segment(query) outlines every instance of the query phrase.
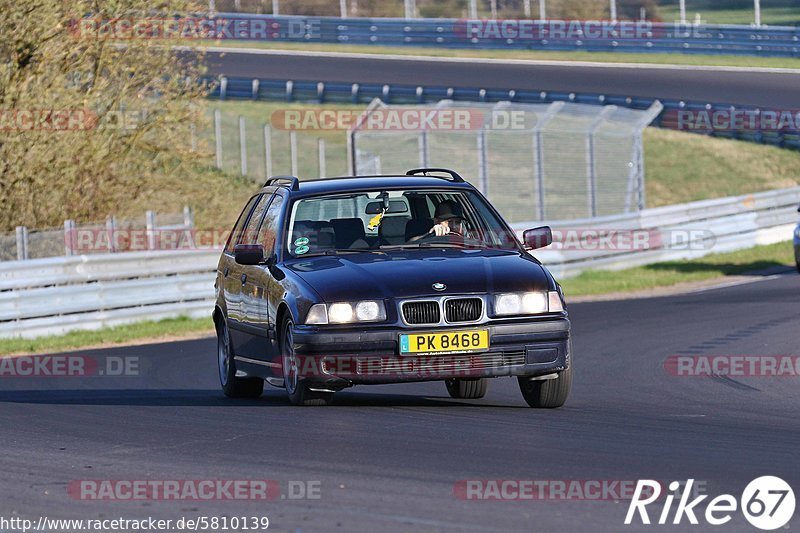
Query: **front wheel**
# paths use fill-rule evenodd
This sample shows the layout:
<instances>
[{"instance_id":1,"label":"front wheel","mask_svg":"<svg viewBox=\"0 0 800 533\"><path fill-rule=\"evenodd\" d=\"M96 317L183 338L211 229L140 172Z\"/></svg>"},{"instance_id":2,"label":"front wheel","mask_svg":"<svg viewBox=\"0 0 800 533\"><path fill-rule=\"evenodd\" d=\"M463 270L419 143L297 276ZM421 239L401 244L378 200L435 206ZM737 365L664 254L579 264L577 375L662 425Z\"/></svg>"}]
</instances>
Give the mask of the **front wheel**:
<instances>
[{"instance_id":1,"label":"front wheel","mask_svg":"<svg viewBox=\"0 0 800 533\"><path fill-rule=\"evenodd\" d=\"M531 381L529 377L522 376L518 377L519 386L525 400L530 407L539 408L557 408L563 406L569 396L572 386L574 360L571 340L568 346L568 354L567 358L568 368L558 374L557 378L545 380L535 380Z\"/></svg>"},{"instance_id":2,"label":"front wheel","mask_svg":"<svg viewBox=\"0 0 800 533\"><path fill-rule=\"evenodd\" d=\"M217 327L218 353L218 370L221 386L224 393L227 397L236 398L257 398L261 396L263 392L264 382L261 378L245 378L237 377L233 350L231 346L230 337L226 324L224 322Z\"/></svg>"},{"instance_id":3,"label":"front wheel","mask_svg":"<svg viewBox=\"0 0 800 533\"><path fill-rule=\"evenodd\" d=\"M450 397L458 399L479 399L484 397L487 391L489 379L484 378L480 378L471 380L463 379L451 379L445 380L445 384Z\"/></svg>"},{"instance_id":4,"label":"front wheel","mask_svg":"<svg viewBox=\"0 0 800 533\"><path fill-rule=\"evenodd\" d=\"M300 367L299 360L294 350L293 335L293 323L290 318L283 322L280 346L281 348L284 383L290 401L293 405L304 406L323 406L331 404L333 400L333 392L326 392L312 391L304 381L300 379Z\"/></svg>"}]
</instances>

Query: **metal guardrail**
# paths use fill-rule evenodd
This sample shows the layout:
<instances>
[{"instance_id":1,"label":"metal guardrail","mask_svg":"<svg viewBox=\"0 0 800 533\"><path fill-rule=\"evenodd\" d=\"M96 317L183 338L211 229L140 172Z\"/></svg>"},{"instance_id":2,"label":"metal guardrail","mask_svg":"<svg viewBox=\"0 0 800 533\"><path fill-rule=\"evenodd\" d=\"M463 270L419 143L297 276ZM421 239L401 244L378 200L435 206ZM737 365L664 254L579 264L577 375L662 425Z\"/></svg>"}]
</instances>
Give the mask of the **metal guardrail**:
<instances>
[{"instance_id":1,"label":"metal guardrail","mask_svg":"<svg viewBox=\"0 0 800 533\"><path fill-rule=\"evenodd\" d=\"M800 187L796 187L747 195L646 209L636 213L552 223L553 233L564 241L562 249L557 245L534 253L558 278L569 278L591 269L616 270L662 262L694 259L713 253L722 253L756 246L791 240L794 228L798 221L797 209L800 204ZM527 228L543 225L542 221L512 225L520 233ZM613 243L603 247L603 241Z\"/></svg>"},{"instance_id":2,"label":"metal guardrail","mask_svg":"<svg viewBox=\"0 0 800 533\"><path fill-rule=\"evenodd\" d=\"M588 51L611 52L752 55L783 57L800 57L800 28L787 26L757 27L734 25L651 23L641 26L650 30L631 34L593 33L590 24L596 21L544 21L541 26L535 26L541 21L500 21L492 27L492 21L444 19L351 18L218 13L217 19L262 21L266 31L232 35L232 39L259 41L308 42L392 46L428 46L448 48L489 49L516 49L554 51Z\"/></svg>"},{"instance_id":3,"label":"metal guardrail","mask_svg":"<svg viewBox=\"0 0 800 533\"><path fill-rule=\"evenodd\" d=\"M34 337L58 334L80 329L93 329L132 322L180 316L210 317L214 296L213 284L219 250L135 252L31 260L0 263L0 337ZM659 262L687 259L764 244L790 240L797 217L796 209L800 201L800 187L748 195L649 209L633 214L556 223L552 226L557 233L578 229L585 245L574 250L541 249L534 254L558 277L563 278L574 276L587 269L615 270ZM626 230L642 230L659 236L658 245L644 248L598 250L588 249L596 237ZM676 243L662 237L676 234L685 235L689 240ZM513 225L518 232L543 223L531 222Z\"/></svg>"},{"instance_id":4,"label":"metal guardrail","mask_svg":"<svg viewBox=\"0 0 800 533\"><path fill-rule=\"evenodd\" d=\"M423 86L408 84L369 84L291 80L236 78L223 77L219 79L205 79L212 87L208 97L220 99L236 99L271 100L294 102L368 104L377 97L387 104L416 104L431 103L447 100L471 102L496 102L507 101L532 104L557 102L561 101L594 105L612 105L642 110L650 108L658 99L594 93L578 93L574 92L430 86ZM651 125L664 128L682 130L675 117L678 112L730 113L735 111L756 112L758 108L733 104L659 99L664 109ZM705 130L690 129L691 132L800 150L800 131L788 127L782 130L761 128L760 123L757 129L738 131Z\"/></svg>"}]
</instances>

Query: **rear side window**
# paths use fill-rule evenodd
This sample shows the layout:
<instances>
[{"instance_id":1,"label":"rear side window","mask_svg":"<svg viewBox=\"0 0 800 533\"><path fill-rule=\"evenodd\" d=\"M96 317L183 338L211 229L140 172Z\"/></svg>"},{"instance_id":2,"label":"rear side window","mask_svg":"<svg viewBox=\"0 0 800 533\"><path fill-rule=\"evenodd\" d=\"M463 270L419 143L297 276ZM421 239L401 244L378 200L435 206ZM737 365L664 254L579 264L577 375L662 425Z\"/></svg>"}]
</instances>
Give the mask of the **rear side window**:
<instances>
[{"instance_id":1,"label":"rear side window","mask_svg":"<svg viewBox=\"0 0 800 533\"><path fill-rule=\"evenodd\" d=\"M249 200L239 217L229 237L225 247L225 252L232 254L235 244L239 242L244 227L255 204L261 197L261 195L256 195Z\"/></svg>"},{"instance_id":2,"label":"rear side window","mask_svg":"<svg viewBox=\"0 0 800 533\"><path fill-rule=\"evenodd\" d=\"M263 245L267 257L273 253L275 244L279 230L279 225L281 212L284 200L282 196L276 194L264 217L263 221L260 227L259 234L257 242Z\"/></svg>"},{"instance_id":3,"label":"rear side window","mask_svg":"<svg viewBox=\"0 0 800 533\"><path fill-rule=\"evenodd\" d=\"M264 194L261 198L250 216L246 225L243 233L238 240L236 244L256 244L257 242L259 226L270 203L272 195Z\"/></svg>"}]
</instances>

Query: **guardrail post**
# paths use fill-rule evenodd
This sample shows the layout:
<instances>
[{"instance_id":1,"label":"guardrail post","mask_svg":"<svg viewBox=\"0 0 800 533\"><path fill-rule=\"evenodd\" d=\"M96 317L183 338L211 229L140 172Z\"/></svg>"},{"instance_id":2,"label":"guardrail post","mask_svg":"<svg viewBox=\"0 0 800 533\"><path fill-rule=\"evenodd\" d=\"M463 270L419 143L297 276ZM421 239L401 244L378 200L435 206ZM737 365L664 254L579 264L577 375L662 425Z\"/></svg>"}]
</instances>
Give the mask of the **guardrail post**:
<instances>
[{"instance_id":1,"label":"guardrail post","mask_svg":"<svg viewBox=\"0 0 800 533\"><path fill-rule=\"evenodd\" d=\"M64 231L65 253L66 256L71 256L75 255L75 236L76 228L74 220L65 220L64 225Z\"/></svg>"},{"instance_id":2,"label":"guardrail post","mask_svg":"<svg viewBox=\"0 0 800 533\"><path fill-rule=\"evenodd\" d=\"M324 139L320 138L318 141L318 147L319 169L319 177L324 177L327 175L326 160L326 144Z\"/></svg>"},{"instance_id":3,"label":"guardrail post","mask_svg":"<svg viewBox=\"0 0 800 533\"><path fill-rule=\"evenodd\" d=\"M216 162L216 166L218 169L222 169L222 144L221 121L221 113L219 109L214 110L214 119L215 141Z\"/></svg>"},{"instance_id":4,"label":"guardrail post","mask_svg":"<svg viewBox=\"0 0 800 533\"><path fill-rule=\"evenodd\" d=\"M225 100L227 93L227 89L228 81L227 77L223 76L220 79L220 100Z\"/></svg>"},{"instance_id":5,"label":"guardrail post","mask_svg":"<svg viewBox=\"0 0 800 533\"><path fill-rule=\"evenodd\" d=\"M146 220L147 248L149 250L156 250L156 213L153 211L147 211L145 216Z\"/></svg>"},{"instance_id":6,"label":"guardrail post","mask_svg":"<svg viewBox=\"0 0 800 533\"><path fill-rule=\"evenodd\" d=\"M298 156L297 135L297 131L291 131L289 136L290 138L290 145L291 167L291 176L298 176Z\"/></svg>"},{"instance_id":7,"label":"guardrail post","mask_svg":"<svg viewBox=\"0 0 800 533\"><path fill-rule=\"evenodd\" d=\"M351 99L354 104L358 104L359 95L359 91L360 87L358 83L353 83L351 89Z\"/></svg>"},{"instance_id":8,"label":"guardrail post","mask_svg":"<svg viewBox=\"0 0 800 533\"><path fill-rule=\"evenodd\" d=\"M391 95L390 94L390 85L386 84L382 86L382 99L385 103L389 104L391 102L390 99Z\"/></svg>"},{"instance_id":9,"label":"guardrail post","mask_svg":"<svg viewBox=\"0 0 800 533\"><path fill-rule=\"evenodd\" d=\"M264 145L265 167L265 177L268 178L273 177L272 149L271 148L272 141L271 126L267 124L263 126Z\"/></svg>"},{"instance_id":10,"label":"guardrail post","mask_svg":"<svg viewBox=\"0 0 800 533\"><path fill-rule=\"evenodd\" d=\"M253 100L257 100L259 96L259 92L260 82L258 79L253 79L252 82L252 87L251 91L252 97Z\"/></svg>"},{"instance_id":11,"label":"guardrail post","mask_svg":"<svg viewBox=\"0 0 800 533\"><path fill-rule=\"evenodd\" d=\"M246 177L248 172L247 163L246 131L246 123L244 117L240 116L239 119L239 134L240 156L240 161L241 175Z\"/></svg>"},{"instance_id":12,"label":"guardrail post","mask_svg":"<svg viewBox=\"0 0 800 533\"><path fill-rule=\"evenodd\" d=\"M317 99L320 104L324 103L325 95L325 84L322 82L318 82L317 87Z\"/></svg>"},{"instance_id":13,"label":"guardrail post","mask_svg":"<svg viewBox=\"0 0 800 533\"><path fill-rule=\"evenodd\" d=\"M285 87L286 102L291 102L293 99L293 93L294 85L293 81L290 80L286 82Z\"/></svg>"},{"instance_id":14,"label":"guardrail post","mask_svg":"<svg viewBox=\"0 0 800 533\"><path fill-rule=\"evenodd\" d=\"M108 241L108 252L112 253L116 252L115 240L116 226L116 220L114 216L109 216L106 220L106 230Z\"/></svg>"},{"instance_id":15,"label":"guardrail post","mask_svg":"<svg viewBox=\"0 0 800 533\"><path fill-rule=\"evenodd\" d=\"M17 260L29 260L28 247L28 232L27 227L23 226L16 226L16 244Z\"/></svg>"}]
</instances>

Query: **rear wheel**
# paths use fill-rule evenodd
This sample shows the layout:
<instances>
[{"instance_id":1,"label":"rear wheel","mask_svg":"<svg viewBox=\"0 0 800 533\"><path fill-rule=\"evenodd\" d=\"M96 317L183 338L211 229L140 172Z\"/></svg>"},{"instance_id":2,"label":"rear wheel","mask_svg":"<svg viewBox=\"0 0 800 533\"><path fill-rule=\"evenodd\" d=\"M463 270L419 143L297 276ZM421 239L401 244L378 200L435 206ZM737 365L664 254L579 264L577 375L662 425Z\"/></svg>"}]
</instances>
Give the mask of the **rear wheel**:
<instances>
[{"instance_id":1,"label":"rear wheel","mask_svg":"<svg viewBox=\"0 0 800 533\"><path fill-rule=\"evenodd\" d=\"M531 380L530 377L520 376L518 379L520 389L524 398L530 407L539 408L557 408L563 406L569 396L572 387L573 363L572 343L570 342L568 346L568 368L558 374L557 378L544 380Z\"/></svg>"},{"instance_id":2,"label":"rear wheel","mask_svg":"<svg viewBox=\"0 0 800 533\"><path fill-rule=\"evenodd\" d=\"M299 360L294 351L293 336L292 329L294 325L290 318L283 321L281 343L282 363L285 387L290 401L293 405L304 406L323 406L331 404L333 399L333 392L312 391L304 381L300 379L300 369Z\"/></svg>"},{"instance_id":3,"label":"rear wheel","mask_svg":"<svg viewBox=\"0 0 800 533\"><path fill-rule=\"evenodd\" d=\"M800 272L800 261L799 261L797 262L796 263L796 267L798 271L799 274Z\"/></svg>"},{"instance_id":4,"label":"rear wheel","mask_svg":"<svg viewBox=\"0 0 800 533\"><path fill-rule=\"evenodd\" d=\"M223 318L217 328L218 348L218 370L221 386L224 393L227 397L236 398L259 398L263 392L264 382L261 378L247 378L237 377L234 356L230 340L230 336L226 325Z\"/></svg>"},{"instance_id":5,"label":"rear wheel","mask_svg":"<svg viewBox=\"0 0 800 533\"><path fill-rule=\"evenodd\" d=\"M483 378L477 379L449 379L444 381L448 392L452 398L463 399L476 399L483 398L487 391L489 379Z\"/></svg>"}]
</instances>

